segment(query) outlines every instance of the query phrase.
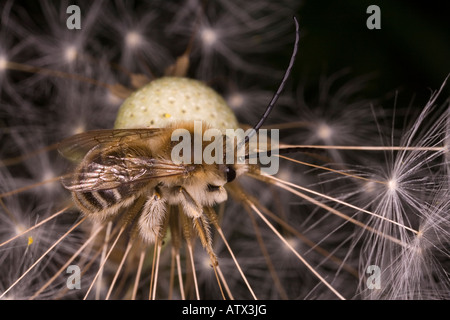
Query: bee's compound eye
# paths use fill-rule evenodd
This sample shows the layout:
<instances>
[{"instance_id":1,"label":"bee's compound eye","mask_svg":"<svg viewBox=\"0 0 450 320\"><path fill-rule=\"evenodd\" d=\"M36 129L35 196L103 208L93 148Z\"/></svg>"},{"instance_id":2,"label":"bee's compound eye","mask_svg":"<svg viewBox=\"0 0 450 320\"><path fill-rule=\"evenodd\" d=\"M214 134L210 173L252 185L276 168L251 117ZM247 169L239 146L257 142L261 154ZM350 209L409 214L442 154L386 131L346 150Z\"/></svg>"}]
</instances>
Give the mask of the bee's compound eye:
<instances>
[{"instance_id":1,"label":"bee's compound eye","mask_svg":"<svg viewBox=\"0 0 450 320\"><path fill-rule=\"evenodd\" d=\"M226 173L226 175L227 183L232 182L236 177L236 172L232 166L227 166L225 171Z\"/></svg>"}]
</instances>

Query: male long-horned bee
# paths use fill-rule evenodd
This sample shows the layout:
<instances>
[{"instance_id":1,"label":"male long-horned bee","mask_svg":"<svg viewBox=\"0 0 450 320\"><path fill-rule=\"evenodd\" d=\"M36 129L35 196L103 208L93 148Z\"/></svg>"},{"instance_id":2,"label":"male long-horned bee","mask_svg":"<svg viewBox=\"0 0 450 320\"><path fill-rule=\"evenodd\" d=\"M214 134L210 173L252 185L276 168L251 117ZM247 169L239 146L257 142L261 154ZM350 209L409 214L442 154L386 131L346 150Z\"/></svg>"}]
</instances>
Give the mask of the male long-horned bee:
<instances>
[{"instance_id":1,"label":"male long-horned bee","mask_svg":"<svg viewBox=\"0 0 450 320\"><path fill-rule=\"evenodd\" d=\"M175 130L182 128L195 135L193 123L182 122L157 129L126 129L98 130L76 135L62 142L59 149L63 155L71 159L83 158L73 173L63 176L63 186L72 192L75 204L85 215L102 220L113 218L123 211L127 221L138 220L140 237L148 242L153 242L157 237L167 205L181 205L185 214L192 219L199 218L203 213L203 206L211 207L228 199L224 186L249 169L249 165L236 163L230 164L224 162L208 164L204 162L197 164L190 162L177 164L173 160L173 149L177 142L172 140ZM208 144L203 142L202 152ZM132 210L127 209L138 206Z\"/></svg>"},{"instance_id":2,"label":"male long-horned bee","mask_svg":"<svg viewBox=\"0 0 450 320\"><path fill-rule=\"evenodd\" d=\"M291 60L279 87L259 121L245 138L234 145L235 155L243 148L246 161L240 163L236 161L229 163L228 152L222 152L222 161L212 163L205 161L187 161L189 157L183 161L174 161L173 150L179 142L173 139L175 130L184 129L193 137L197 134L192 121L175 121L158 128L130 128L93 131L76 135L65 140L60 145L59 150L66 157L79 162L75 169L64 177L62 181L64 187L72 192L73 201L83 214L96 220L112 220L130 228L132 236L139 236L144 242L153 243L160 239L168 211L173 207L178 207L185 216L193 221L204 246L212 253L207 221L210 217L211 207L227 200L226 184L231 182L246 172L258 170L258 165L249 164L250 153L249 142L253 134L258 131L274 106L284 87L293 65L299 41L298 22L294 17L296 28L296 39ZM210 142L203 142L200 149L202 153L208 146ZM185 110L185 115L194 114L197 110ZM205 125L202 130L209 128Z\"/></svg>"}]
</instances>

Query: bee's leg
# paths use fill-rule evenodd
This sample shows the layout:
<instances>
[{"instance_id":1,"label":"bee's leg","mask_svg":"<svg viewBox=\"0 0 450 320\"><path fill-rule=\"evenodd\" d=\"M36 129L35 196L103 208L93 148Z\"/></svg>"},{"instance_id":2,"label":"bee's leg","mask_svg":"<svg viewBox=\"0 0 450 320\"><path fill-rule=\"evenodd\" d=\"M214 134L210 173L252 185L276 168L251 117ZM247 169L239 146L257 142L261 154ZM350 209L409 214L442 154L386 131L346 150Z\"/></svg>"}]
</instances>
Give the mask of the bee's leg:
<instances>
[{"instance_id":1,"label":"bee's leg","mask_svg":"<svg viewBox=\"0 0 450 320\"><path fill-rule=\"evenodd\" d=\"M139 234L143 240L147 243L155 243L157 239L161 238L161 229L163 220L166 215L167 207L166 201L161 195L156 188L151 196L147 197L139 216L137 226Z\"/></svg>"},{"instance_id":2,"label":"bee's leg","mask_svg":"<svg viewBox=\"0 0 450 320\"><path fill-rule=\"evenodd\" d=\"M218 261L217 257L214 252L212 246L212 239L208 221L207 220L205 216L201 216L201 217L193 220L195 228L203 246L209 255L211 260L212 265L213 267L218 265Z\"/></svg>"},{"instance_id":3,"label":"bee's leg","mask_svg":"<svg viewBox=\"0 0 450 320\"><path fill-rule=\"evenodd\" d=\"M212 240L209 221L205 215L198 218L193 220L196 229L203 246L206 250L210 257L211 265L213 268L223 299L226 300L225 295L222 286L218 271L219 271L219 265L217 257L212 247ZM207 207L208 212L208 209L212 209Z\"/></svg>"},{"instance_id":4,"label":"bee's leg","mask_svg":"<svg viewBox=\"0 0 450 320\"><path fill-rule=\"evenodd\" d=\"M203 210L200 204L198 204L196 200L187 192L185 188L181 187L178 187L179 197L183 210L187 216L193 219L197 219L203 215Z\"/></svg>"},{"instance_id":5,"label":"bee's leg","mask_svg":"<svg viewBox=\"0 0 450 320\"><path fill-rule=\"evenodd\" d=\"M225 298L219 278L217 269L218 265L218 260L216 255L212 247L212 239L209 226L209 222L207 218L203 212L202 208L183 187L179 187L179 191L181 195L181 205L185 215L184 223L183 224L185 232L186 241L189 246L191 237L190 232L191 228L188 222L186 221L191 219L203 246L207 252L210 258L211 264L214 270L223 298Z\"/></svg>"},{"instance_id":6,"label":"bee's leg","mask_svg":"<svg viewBox=\"0 0 450 320\"><path fill-rule=\"evenodd\" d=\"M190 242L191 242L192 223L201 242L203 247L204 247L210 258L212 268L213 268L223 299L226 299L222 286L218 271L219 267L218 259L213 249L212 244L212 239L210 229L210 225L207 217L203 212L202 208L198 206L192 206L191 199L187 198L185 203L183 205L183 209L186 213L183 220L183 227L187 244L188 244L188 249L192 251ZM194 208L195 212L186 212L184 208L187 207L191 210ZM194 277L194 283L196 280ZM189 195L186 191L185 193Z\"/></svg>"},{"instance_id":7,"label":"bee's leg","mask_svg":"<svg viewBox=\"0 0 450 320\"><path fill-rule=\"evenodd\" d=\"M181 195L181 202L182 208L187 217L192 218L195 229L196 229L203 246L207 251L211 258L213 265L217 265L217 258L212 249L212 241L209 228L209 223L203 213L203 209L202 208L183 187L179 187L179 191Z\"/></svg>"},{"instance_id":8,"label":"bee's leg","mask_svg":"<svg viewBox=\"0 0 450 320\"><path fill-rule=\"evenodd\" d=\"M139 196L129 207L125 208L123 208L121 212L119 217L114 221L117 225L129 228L130 232L130 234L133 238L134 234L134 232L133 231L136 219L140 214L144 205L145 201L145 197L141 196Z\"/></svg>"},{"instance_id":9,"label":"bee's leg","mask_svg":"<svg viewBox=\"0 0 450 320\"><path fill-rule=\"evenodd\" d=\"M196 273L193 250L193 239L192 220L188 217L184 211L183 207L181 204L177 207L180 213L179 216L181 222L183 234L186 244L186 248L190 263L190 271L186 271L187 276L186 281L187 287L189 287L192 281L194 285L195 292L197 300L200 300L199 290Z\"/></svg>"},{"instance_id":10,"label":"bee's leg","mask_svg":"<svg viewBox=\"0 0 450 320\"><path fill-rule=\"evenodd\" d=\"M217 265L217 258L212 249L212 241L209 228L209 223L203 213L203 209L187 191L183 187L179 187L179 190L182 209L186 216L192 219L195 228L201 241L203 246L207 251L211 258L213 265Z\"/></svg>"},{"instance_id":11,"label":"bee's leg","mask_svg":"<svg viewBox=\"0 0 450 320\"><path fill-rule=\"evenodd\" d=\"M137 237L142 240L142 244L147 245L154 244L154 250L149 297L149 299L154 299L156 294L159 266L159 261L168 224L169 219L167 217L167 204L165 198L161 196L160 190L155 188L150 196L145 197L143 196L139 197L139 201L132 207L139 210L127 213L132 220L131 238L133 239Z\"/></svg>"}]
</instances>

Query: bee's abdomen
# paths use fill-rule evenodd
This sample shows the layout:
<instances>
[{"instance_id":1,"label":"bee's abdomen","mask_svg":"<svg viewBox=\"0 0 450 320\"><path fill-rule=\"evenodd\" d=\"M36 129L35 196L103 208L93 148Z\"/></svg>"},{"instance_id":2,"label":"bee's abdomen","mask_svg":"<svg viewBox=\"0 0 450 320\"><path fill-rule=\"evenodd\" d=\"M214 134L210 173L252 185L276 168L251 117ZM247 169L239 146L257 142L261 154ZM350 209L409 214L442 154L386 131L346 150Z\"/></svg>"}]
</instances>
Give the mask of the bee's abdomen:
<instances>
[{"instance_id":1,"label":"bee's abdomen","mask_svg":"<svg viewBox=\"0 0 450 320\"><path fill-rule=\"evenodd\" d=\"M133 195L129 195L129 190L121 190L128 188L125 186L120 186L120 187L112 189L92 191L88 192L73 192L73 198L75 203L81 210L84 214L92 216L97 216L100 218L104 218L115 214L119 209L128 207L137 197Z\"/></svg>"}]
</instances>

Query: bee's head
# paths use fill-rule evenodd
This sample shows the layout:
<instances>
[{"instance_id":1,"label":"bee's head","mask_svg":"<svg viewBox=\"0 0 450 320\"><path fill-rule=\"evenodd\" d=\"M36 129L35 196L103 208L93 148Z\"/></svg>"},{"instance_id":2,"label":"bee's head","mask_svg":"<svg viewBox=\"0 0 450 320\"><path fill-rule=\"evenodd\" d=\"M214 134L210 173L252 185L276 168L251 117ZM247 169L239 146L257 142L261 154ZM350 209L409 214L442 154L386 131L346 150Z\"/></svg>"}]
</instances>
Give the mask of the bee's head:
<instances>
[{"instance_id":1,"label":"bee's head","mask_svg":"<svg viewBox=\"0 0 450 320\"><path fill-rule=\"evenodd\" d=\"M222 164L214 164L210 165L198 165L193 169L188 178L184 179L181 187L185 189L200 206L212 206L216 204L221 203L227 200L227 192L225 188L227 184L232 182L247 170L246 165Z\"/></svg>"}]
</instances>

